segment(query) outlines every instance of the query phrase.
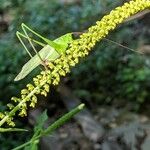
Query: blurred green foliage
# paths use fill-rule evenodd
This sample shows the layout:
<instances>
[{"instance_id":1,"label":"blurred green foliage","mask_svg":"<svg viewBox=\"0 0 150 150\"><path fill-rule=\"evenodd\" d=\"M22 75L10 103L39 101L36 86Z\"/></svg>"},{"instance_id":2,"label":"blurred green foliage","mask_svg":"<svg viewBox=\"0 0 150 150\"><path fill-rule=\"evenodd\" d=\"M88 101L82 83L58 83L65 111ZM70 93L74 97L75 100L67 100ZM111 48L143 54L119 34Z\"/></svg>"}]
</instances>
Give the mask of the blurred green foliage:
<instances>
[{"instance_id":1,"label":"blurred green foliage","mask_svg":"<svg viewBox=\"0 0 150 150\"><path fill-rule=\"evenodd\" d=\"M4 20L8 27L7 31L2 31L0 26L0 110L4 109L4 105L8 103L12 95L16 95L24 85L29 80L31 76L22 81L15 83L13 80L23 65L29 58L23 49L16 37L15 32L20 29L20 24L23 22L38 32L49 38L53 39L68 32L83 31L89 27L115 7L122 4L123 0L118 1L108 0L84 0L71 3L62 3L61 0L37 0L33 1L27 0L0 0L0 19L3 14L4 16ZM149 56L145 55L140 55L103 40L97 44L94 51L78 65L74 68L69 76L70 85L78 96L83 99L102 104L110 104L113 102L119 103L121 102L125 103L132 102L132 106L134 110L138 110L142 104L147 103L148 97L149 97L150 81L150 63ZM138 50L141 43L148 43L150 32L147 25L144 20L140 20L131 21L119 26L114 32L110 33L109 38L117 42ZM6 139L7 135L4 137L0 135L0 137L3 149L10 149L20 144L18 140L11 140L15 137L19 137L20 141L22 137L8 133L10 137ZM4 22L1 18L0 22Z\"/></svg>"},{"instance_id":2,"label":"blurred green foliage","mask_svg":"<svg viewBox=\"0 0 150 150\"><path fill-rule=\"evenodd\" d=\"M0 95L1 99L7 99L18 92L21 87L26 83L29 78L18 83L14 83L13 80L16 74L20 71L21 67L29 58L19 43L15 36L15 32L20 29L20 25L23 21L25 23L38 32L49 38L53 39L65 33L75 31L81 31L85 30L110 11L110 10L123 3L123 1L116 1L108 0L104 1L100 0L91 0L75 1L71 3L64 3L58 0L38 0L34 1L26 0L1 0L0 5L0 10L4 12L8 21L8 31L0 34L0 40L0 82ZM71 86L79 97L86 99L93 100L99 103L109 103L115 100L133 101L136 105L137 108L148 99L149 94L149 79L148 77L150 73L148 64L149 58L148 56L138 54L122 48L106 41L101 41L96 47L89 57L85 58L77 67L73 69L70 76ZM149 30L147 26L141 21L135 20L121 25L117 30L110 34L109 38L127 46L137 49L140 44L140 42L147 43Z\"/></svg>"}]
</instances>

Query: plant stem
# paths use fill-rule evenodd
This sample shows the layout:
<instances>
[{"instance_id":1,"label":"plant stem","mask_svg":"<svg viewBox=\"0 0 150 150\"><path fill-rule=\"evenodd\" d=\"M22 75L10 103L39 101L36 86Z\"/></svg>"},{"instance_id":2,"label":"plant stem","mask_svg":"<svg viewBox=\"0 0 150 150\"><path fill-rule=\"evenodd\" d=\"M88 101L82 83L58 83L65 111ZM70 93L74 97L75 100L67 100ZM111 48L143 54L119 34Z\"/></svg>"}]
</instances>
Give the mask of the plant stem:
<instances>
[{"instance_id":1,"label":"plant stem","mask_svg":"<svg viewBox=\"0 0 150 150\"><path fill-rule=\"evenodd\" d=\"M18 132L23 131L29 131L25 129L13 128L0 128L0 132L13 132L20 131Z\"/></svg>"},{"instance_id":2,"label":"plant stem","mask_svg":"<svg viewBox=\"0 0 150 150\"><path fill-rule=\"evenodd\" d=\"M41 133L41 135L44 135L52 133L52 132L61 126L70 119L76 114L82 110L85 106L85 104L80 104L80 105L72 110L68 113L64 115L56 121L54 123Z\"/></svg>"},{"instance_id":3,"label":"plant stem","mask_svg":"<svg viewBox=\"0 0 150 150\"><path fill-rule=\"evenodd\" d=\"M27 142L11 150L18 150L26 146L27 146L33 142L33 140L31 140ZM36 140L35 138L34 140Z\"/></svg>"},{"instance_id":4,"label":"plant stem","mask_svg":"<svg viewBox=\"0 0 150 150\"><path fill-rule=\"evenodd\" d=\"M29 141L11 150L18 150L26 146L27 146L32 143L36 140L42 137L52 133L54 131L65 123L69 120L75 115L82 110L85 106L85 104L81 104L66 114L64 115L56 121L46 129L37 136L32 139Z\"/></svg>"}]
</instances>

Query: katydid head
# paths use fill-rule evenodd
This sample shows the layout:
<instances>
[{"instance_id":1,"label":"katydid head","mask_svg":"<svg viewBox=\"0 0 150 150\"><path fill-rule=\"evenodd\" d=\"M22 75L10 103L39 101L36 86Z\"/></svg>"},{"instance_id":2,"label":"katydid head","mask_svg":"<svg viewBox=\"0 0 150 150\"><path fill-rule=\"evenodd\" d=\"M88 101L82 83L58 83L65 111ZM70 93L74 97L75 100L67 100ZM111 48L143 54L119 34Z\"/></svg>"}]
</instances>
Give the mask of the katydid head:
<instances>
[{"instance_id":1,"label":"katydid head","mask_svg":"<svg viewBox=\"0 0 150 150\"><path fill-rule=\"evenodd\" d=\"M59 37L60 38L58 38L53 41L59 45L59 49L55 49L59 52L57 53L63 54L61 53L65 53L65 52L68 47L69 43L71 43L73 40L73 35L72 37L73 33L68 33L64 35Z\"/></svg>"}]
</instances>

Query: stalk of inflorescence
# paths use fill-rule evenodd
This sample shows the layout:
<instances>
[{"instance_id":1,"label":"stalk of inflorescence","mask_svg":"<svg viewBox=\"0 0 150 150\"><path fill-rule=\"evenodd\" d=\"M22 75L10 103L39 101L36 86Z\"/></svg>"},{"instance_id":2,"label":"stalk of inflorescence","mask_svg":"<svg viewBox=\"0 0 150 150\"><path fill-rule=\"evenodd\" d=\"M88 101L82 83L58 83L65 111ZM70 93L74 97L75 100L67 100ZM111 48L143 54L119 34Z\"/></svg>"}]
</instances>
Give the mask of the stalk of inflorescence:
<instances>
[{"instance_id":1,"label":"stalk of inflorescence","mask_svg":"<svg viewBox=\"0 0 150 150\"><path fill-rule=\"evenodd\" d=\"M17 104L19 105L17 105L6 115L5 116L0 122L0 128L6 121L7 123L8 118L12 118L10 117L15 116L15 113L19 110L21 105L27 101L28 101L29 98L33 96L31 95L34 95L39 89L40 91L40 89L44 84L45 86L46 81L44 82L39 85L31 92L21 101ZM11 126L14 126L13 122L10 121Z\"/></svg>"},{"instance_id":2,"label":"stalk of inflorescence","mask_svg":"<svg viewBox=\"0 0 150 150\"><path fill-rule=\"evenodd\" d=\"M52 134L52 132L53 132L58 128L62 126L64 124L74 116L82 110L84 109L85 105L86 104L80 104L80 105L76 107L69 112L64 115L61 117L47 128L48 129L43 130L40 134L36 136L29 141L13 149L14 150L18 150L35 142L40 138L47 135Z\"/></svg>"}]
</instances>

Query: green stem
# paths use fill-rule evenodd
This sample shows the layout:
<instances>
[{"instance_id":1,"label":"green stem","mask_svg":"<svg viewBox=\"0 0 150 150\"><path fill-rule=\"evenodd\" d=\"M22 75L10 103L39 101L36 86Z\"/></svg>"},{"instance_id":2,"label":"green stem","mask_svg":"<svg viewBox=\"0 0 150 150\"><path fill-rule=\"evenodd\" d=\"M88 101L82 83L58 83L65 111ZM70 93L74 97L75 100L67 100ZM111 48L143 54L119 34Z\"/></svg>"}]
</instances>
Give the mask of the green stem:
<instances>
[{"instance_id":1,"label":"green stem","mask_svg":"<svg viewBox=\"0 0 150 150\"><path fill-rule=\"evenodd\" d=\"M85 106L85 104L81 104L75 108L60 118L51 125L46 129L39 135L33 138L29 141L11 150L18 150L26 146L27 146L32 143L36 140L46 135L50 134L65 123L69 120L75 115L81 111Z\"/></svg>"},{"instance_id":2,"label":"green stem","mask_svg":"<svg viewBox=\"0 0 150 150\"><path fill-rule=\"evenodd\" d=\"M26 146L27 146L33 142L33 140L32 142L31 140L27 142L11 150L18 150ZM35 140L35 139L34 138L34 140Z\"/></svg>"},{"instance_id":3,"label":"green stem","mask_svg":"<svg viewBox=\"0 0 150 150\"><path fill-rule=\"evenodd\" d=\"M85 104L80 104L80 105L72 110L68 113L64 115L55 122L40 134L43 135L44 135L52 133L52 132L61 126L66 122L71 119L74 115L81 111L85 106Z\"/></svg>"},{"instance_id":4,"label":"green stem","mask_svg":"<svg viewBox=\"0 0 150 150\"><path fill-rule=\"evenodd\" d=\"M25 129L13 128L0 128L0 132L10 132L23 131L29 131Z\"/></svg>"}]
</instances>

